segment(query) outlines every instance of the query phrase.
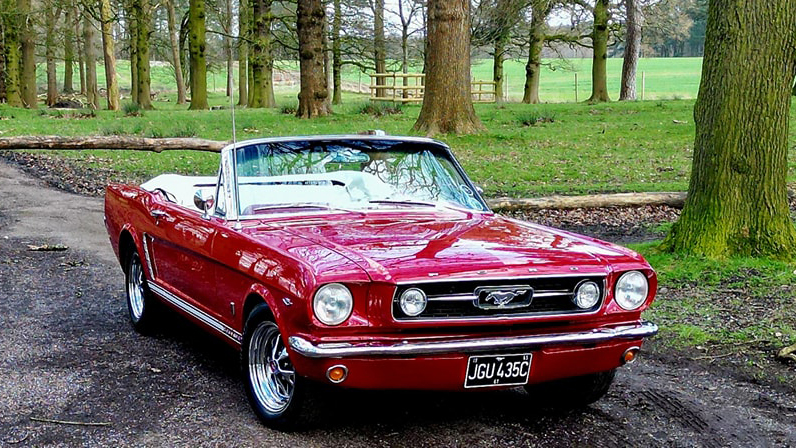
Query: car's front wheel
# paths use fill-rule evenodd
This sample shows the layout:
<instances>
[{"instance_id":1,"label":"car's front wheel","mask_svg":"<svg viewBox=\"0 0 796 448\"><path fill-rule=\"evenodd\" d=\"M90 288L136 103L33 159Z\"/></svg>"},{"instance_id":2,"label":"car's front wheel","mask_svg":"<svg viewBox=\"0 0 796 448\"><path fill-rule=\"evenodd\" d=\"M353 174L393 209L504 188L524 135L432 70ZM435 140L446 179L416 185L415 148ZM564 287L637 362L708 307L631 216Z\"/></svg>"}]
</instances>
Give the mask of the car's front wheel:
<instances>
[{"instance_id":1,"label":"car's front wheel","mask_svg":"<svg viewBox=\"0 0 796 448\"><path fill-rule=\"evenodd\" d=\"M245 387L250 404L258 417L266 426L285 431L298 430L306 417L304 413L304 380L297 375L289 358L281 333L266 305L261 303L250 314L245 325L243 344L241 354L242 368L245 378Z\"/></svg>"},{"instance_id":2,"label":"car's front wheel","mask_svg":"<svg viewBox=\"0 0 796 448\"><path fill-rule=\"evenodd\" d=\"M524 387L532 399L541 406L562 409L569 409L583 407L593 403L602 398L608 391L615 378L616 368L609 371L558 380L546 383L529 385Z\"/></svg>"},{"instance_id":3,"label":"car's front wheel","mask_svg":"<svg viewBox=\"0 0 796 448\"><path fill-rule=\"evenodd\" d=\"M154 327L154 322L156 318L156 309L157 304L151 294L147 286L143 267L137 251L132 250L129 258L126 264L125 275L125 280L127 304L130 320L135 330L140 333L145 334L150 333Z\"/></svg>"}]
</instances>

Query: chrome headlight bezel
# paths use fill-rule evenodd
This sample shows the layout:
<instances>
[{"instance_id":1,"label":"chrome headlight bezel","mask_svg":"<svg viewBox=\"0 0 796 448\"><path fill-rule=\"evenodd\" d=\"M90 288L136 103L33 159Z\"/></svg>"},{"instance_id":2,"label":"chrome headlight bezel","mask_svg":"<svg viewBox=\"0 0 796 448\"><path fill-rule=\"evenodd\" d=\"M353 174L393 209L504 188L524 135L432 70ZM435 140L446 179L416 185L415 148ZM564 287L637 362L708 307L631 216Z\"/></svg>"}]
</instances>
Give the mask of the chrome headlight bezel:
<instances>
[{"instance_id":1,"label":"chrome headlight bezel","mask_svg":"<svg viewBox=\"0 0 796 448\"><path fill-rule=\"evenodd\" d=\"M572 299L573 303L580 309L585 310L591 309L599 303L602 295L600 286L595 282L587 279L576 286ZM589 289L593 294L593 298L582 297L582 294L587 294Z\"/></svg>"},{"instance_id":2,"label":"chrome headlight bezel","mask_svg":"<svg viewBox=\"0 0 796 448\"><path fill-rule=\"evenodd\" d=\"M622 308L629 311L638 310L646 301L649 294L649 281L646 275L642 271L634 270L623 273L617 280L614 290L614 298L617 304Z\"/></svg>"},{"instance_id":3,"label":"chrome headlight bezel","mask_svg":"<svg viewBox=\"0 0 796 448\"><path fill-rule=\"evenodd\" d=\"M325 325L334 326L339 325L346 321L351 315L353 311L353 296L350 290L344 285L340 283L330 283L320 287L316 292L313 299L313 312L316 319Z\"/></svg>"},{"instance_id":4,"label":"chrome headlight bezel","mask_svg":"<svg viewBox=\"0 0 796 448\"><path fill-rule=\"evenodd\" d=\"M409 317L415 317L421 314L427 308L428 300L426 293L422 290L418 288L409 288L401 293L399 300L399 307L404 314ZM420 298L420 301L414 300L410 301L410 297L414 297L414 299ZM418 306L418 303L422 303L422 306Z\"/></svg>"}]
</instances>

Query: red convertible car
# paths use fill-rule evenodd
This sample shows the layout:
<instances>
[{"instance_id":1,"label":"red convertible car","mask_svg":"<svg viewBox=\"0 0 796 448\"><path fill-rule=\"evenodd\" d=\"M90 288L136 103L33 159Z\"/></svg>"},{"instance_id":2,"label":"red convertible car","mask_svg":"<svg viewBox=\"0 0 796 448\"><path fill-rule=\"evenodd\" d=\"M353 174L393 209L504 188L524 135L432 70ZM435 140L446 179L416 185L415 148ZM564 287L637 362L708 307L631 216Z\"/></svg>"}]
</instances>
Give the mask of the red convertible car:
<instances>
[{"instance_id":1,"label":"red convertible car","mask_svg":"<svg viewBox=\"0 0 796 448\"><path fill-rule=\"evenodd\" d=\"M221 151L218 177L159 176L139 186L110 185L105 198L106 226L126 277L127 302L132 325L140 332L151 330L162 302L240 350L247 394L255 413L268 427L294 429L305 415L308 382L320 382L346 388L456 390L517 387L556 392L557 400L567 405L586 405L605 395L618 367L635 359L644 338L656 334L657 326L640 318L653 300L657 283L654 271L638 253L606 242L497 215L491 212L446 145L430 139L380 136L317 136L253 140L230 145Z\"/></svg>"}]
</instances>

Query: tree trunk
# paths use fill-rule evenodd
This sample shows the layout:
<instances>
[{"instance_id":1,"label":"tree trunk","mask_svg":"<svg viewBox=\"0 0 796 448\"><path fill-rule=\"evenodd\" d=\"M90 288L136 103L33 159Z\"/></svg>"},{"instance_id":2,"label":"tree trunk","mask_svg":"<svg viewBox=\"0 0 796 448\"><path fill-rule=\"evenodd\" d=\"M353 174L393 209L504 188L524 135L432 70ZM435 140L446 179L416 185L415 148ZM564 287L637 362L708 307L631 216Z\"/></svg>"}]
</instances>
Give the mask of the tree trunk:
<instances>
[{"instance_id":1,"label":"tree trunk","mask_svg":"<svg viewBox=\"0 0 796 448\"><path fill-rule=\"evenodd\" d=\"M384 0L373 0L374 12L374 57L375 71L377 74L386 73L386 42L384 24ZM386 89L381 88L376 90L376 97L382 97L386 96ZM386 84L386 78L376 78L376 85L382 86Z\"/></svg>"},{"instance_id":2,"label":"tree trunk","mask_svg":"<svg viewBox=\"0 0 796 448\"><path fill-rule=\"evenodd\" d=\"M624 51L623 65L620 95L620 101L630 100L631 101L636 99L636 76L641 43L641 38L642 18L640 8L636 0L625 0L626 10L626 22L627 26L626 39L626 45Z\"/></svg>"},{"instance_id":3,"label":"tree trunk","mask_svg":"<svg viewBox=\"0 0 796 448\"><path fill-rule=\"evenodd\" d=\"M419 117L413 129L430 136L439 133L451 133L462 134L478 132L485 129L476 114L472 103L470 73L470 0L428 0L428 39L427 70L424 99Z\"/></svg>"},{"instance_id":4,"label":"tree trunk","mask_svg":"<svg viewBox=\"0 0 796 448\"><path fill-rule=\"evenodd\" d=\"M6 24L2 15L0 15L0 104L5 103L6 101L6 70L5 41L4 37L6 33L5 30ZM0 7L6 8L4 4L0 1Z\"/></svg>"},{"instance_id":5,"label":"tree trunk","mask_svg":"<svg viewBox=\"0 0 796 448\"><path fill-rule=\"evenodd\" d=\"M0 17L4 24L4 28L5 64L6 70L5 75L5 87L7 104L12 107L24 107L21 94L20 72L19 27L18 21L19 17L13 14L7 14ZM0 5L9 10L16 6L13 0L0 0Z\"/></svg>"},{"instance_id":6,"label":"tree trunk","mask_svg":"<svg viewBox=\"0 0 796 448\"><path fill-rule=\"evenodd\" d=\"M137 22L137 18L135 12L135 0L132 0L130 4L129 16L130 23L129 27L130 39L130 57L131 79L131 99L133 103L138 104L138 74L137 63L138 59L137 42L138 29Z\"/></svg>"},{"instance_id":7,"label":"tree trunk","mask_svg":"<svg viewBox=\"0 0 796 448\"><path fill-rule=\"evenodd\" d=\"M209 108L207 98L206 59L205 52L206 48L205 25L205 21L206 17L204 0L190 0L189 5L189 20L188 24L189 30L190 75L191 95L191 103L189 107L190 110L204 110Z\"/></svg>"},{"instance_id":8,"label":"tree trunk","mask_svg":"<svg viewBox=\"0 0 796 448\"><path fill-rule=\"evenodd\" d=\"M224 0L226 11L225 9L224 24L225 29L224 44L224 50L226 58L227 71L226 78L226 96L231 98L234 85L233 49L231 36L232 30L232 0Z\"/></svg>"},{"instance_id":9,"label":"tree trunk","mask_svg":"<svg viewBox=\"0 0 796 448\"><path fill-rule=\"evenodd\" d=\"M186 104L186 89L183 76L182 63L180 55L180 43L176 23L176 18L174 0L168 0L166 3L167 11L168 29L175 74L175 80L177 87L177 104Z\"/></svg>"},{"instance_id":10,"label":"tree trunk","mask_svg":"<svg viewBox=\"0 0 796 448\"><path fill-rule=\"evenodd\" d=\"M342 23L342 15L341 0L333 0L334 15L332 23L332 52L333 60L332 64L333 78L333 104L337 105L342 103L342 83L341 79L342 65L341 33Z\"/></svg>"},{"instance_id":11,"label":"tree trunk","mask_svg":"<svg viewBox=\"0 0 796 448\"><path fill-rule=\"evenodd\" d=\"M86 96L90 108L95 109L99 109L99 98L97 85L96 58L94 44L94 26L91 20L90 14L85 13L83 19L83 34L85 58L86 70Z\"/></svg>"},{"instance_id":12,"label":"tree trunk","mask_svg":"<svg viewBox=\"0 0 796 448\"><path fill-rule=\"evenodd\" d=\"M103 55L106 81L107 99L107 104L108 110L120 110L119 88L116 71L116 62L114 50L114 42L112 32L112 22L113 20L110 0L101 0L100 8Z\"/></svg>"},{"instance_id":13,"label":"tree trunk","mask_svg":"<svg viewBox=\"0 0 796 448\"><path fill-rule=\"evenodd\" d=\"M74 31L73 27L74 19L74 9L72 5L66 5L64 35L64 64L63 93L70 94L74 92L73 79L74 51Z\"/></svg>"},{"instance_id":14,"label":"tree trunk","mask_svg":"<svg viewBox=\"0 0 796 448\"><path fill-rule=\"evenodd\" d=\"M22 98L25 107L35 110L38 106L36 79L35 50L35 32L31 15L31 0L18 0L17 8L20 14L21 26L20 25L21 47L21 78L20 78Z\"/></svg>"},{"instance_id":15,"label":"tree trunk","mask_svg":"<svg viewBox=\"0 0 796 448\"><path fill-rule=\"evenodd\" d=\"M299 41L300 73L300 91L298 96L299 102L296 115L300 118L310 118L331 114L331 109L328 100L329 95L327 81L324 71L324 56L323 39L325 10L321 0L298 0L297 15L297 29Z\"/></svg>"},{"instance_id":16,"label":"tree trunk","mask_svg":"<svg viewBox=\"0 0 796 448\"><path fill-rule=\"evenodd\" d=\"M136 65L137 79L137 102L142 109L148 110L153 109L151 98L151 89L149 47L149 37L152 24L150 0L134 0L137 6L136 11L137 25L136 48L137 61Z\"/></svg>"},{"instance_id":17,"label":"tree trunk","mask_svg":"<svg viewBox=\"0 0 796 448\"><path fill-rule=\"evenodd\" d=\"M608 40L609 0L596 0L593 12L594 22L592 34L593 52L592 77L592 95L587 101L592 103L599 102L606 102L610 101L607 86L607 46Z\"/></svg>"},{"instance_id":18,"label":"tree trunk","mask_svg":"<svg viewBox=\"0 0 796 448\"><path fill-rule=\"evenodd\" d=\"M790 218L786 190L790 96L796 73L796 34L792 31L796 18L796 3L788 0L741 2L730 0L713 0L708 11L702 79L694 113L696 129L692 172L688 196L681 216L663 243L663 249L715 258L734 256L772 256L791 259L796 252L796 230Z\"/></svg>"},{"instance_id":19,"label":"tree trunk","mask_svg":"<svg viewBox=\"0 0 796 448\"><path fill-rule=\"evenodd\" d=\"M498 35L494 43L493 68L493 80L495 83L495 99L497 103L501 103L505 101L503 93L503 86L504 70L503 63L506 46L508 39L508 35Z\"/></svg>"},{"instance_id":20,"label":"tree trunk","mask_svg":"<svg viewBox=\"0 0 796 448\"><path fill-rule=\"evenodd\" d=\"M271 31L273 18L272 9L272 0L252 0L253 6L253 44L251 48L250 61L252 72L253 82L250 88L251 92L249 104L250 108L271 108L276 106L273 88L273 62L271 44Z\"/></svg>"},{"instance_id":21,"label":"tree trunk","mask_svg":"<svg viewBox=\"0 0 796 448\"><path fill-rule=\"evenodd\" d=\"M249 8L247 0L239 0L239 31L238 48L239 92L237 105L243 107L248 105L248 44L246 40L250 37L249 26Z\"/></svg>"},{"instance_id":22,"label":"tree trunk","mask_svg":"<svg viewBox=\"0 0 796 448\"><path fill-rule=\"evenodd\" d=\"M550 13L552 4L551 0L535 0L531 2L532 10L532 17L529 38L529 54L525 69L526 75L523 98L522 102L528 104L536 104L540 103L539 89L541 72L542 54L543 47L546 39L547 29L547 18Z\"/></svg>"},{"instance_id":23,"label":"tree trunk","mask_svg":"<svg viewBox=\"0 0 796 448\"><path fill-rule=\"evenodd\" d=\"M51 108L57 101L58 94L57 85L55 53L55 29L56 23L60 15L60 8L57 8L53 5L47 5L45 13L46 17L45 26L45 56L46 68L47 88L46 105Z\"/></svg>"}]
</instances>

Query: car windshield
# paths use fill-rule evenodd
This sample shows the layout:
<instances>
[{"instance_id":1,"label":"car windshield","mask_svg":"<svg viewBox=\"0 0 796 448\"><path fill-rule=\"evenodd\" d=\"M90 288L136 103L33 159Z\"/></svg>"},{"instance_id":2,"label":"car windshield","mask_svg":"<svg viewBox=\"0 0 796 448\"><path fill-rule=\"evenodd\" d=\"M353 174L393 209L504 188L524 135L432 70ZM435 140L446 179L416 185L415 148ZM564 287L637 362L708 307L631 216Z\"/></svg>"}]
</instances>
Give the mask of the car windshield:
<instances>
[{"instance_id":1,"label":"car windshield","mask_svg":"<svg viewBox=\"0 0 796 448\"><path fill-rule=\"evenodd\" d=\"M488 210L442 146L428 142L389 140L343 140L335 139L260 143L238 148L235 157L237 168L240 214L244 216L296 209L332 209L355 210L359 209L448 206L483 211Z\"/></svg>"}]
</instances>

